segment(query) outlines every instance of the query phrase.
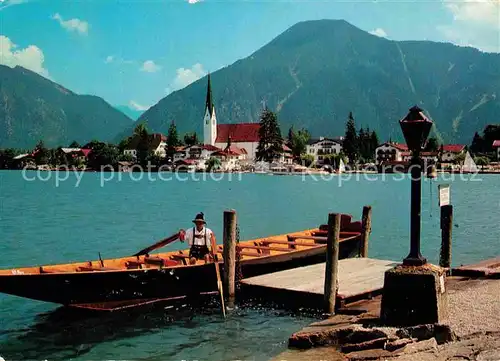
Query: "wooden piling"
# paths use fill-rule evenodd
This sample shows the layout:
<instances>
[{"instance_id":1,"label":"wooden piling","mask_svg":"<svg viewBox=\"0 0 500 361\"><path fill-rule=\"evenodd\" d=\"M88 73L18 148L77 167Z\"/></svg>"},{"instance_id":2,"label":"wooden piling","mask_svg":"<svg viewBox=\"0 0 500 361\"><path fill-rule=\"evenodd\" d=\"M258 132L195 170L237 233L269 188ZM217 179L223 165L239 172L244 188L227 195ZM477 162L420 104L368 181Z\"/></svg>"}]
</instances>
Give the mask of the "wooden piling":
<instances>
[{"instance_id":1,"label":"wooden piling","mask_svg":"<svg viewBox=\"0 0 500 361\"><path fill-rule=\"evenodd\" d=\"M324 293L324 309L325 313L332 315L335 313L335 306L337 293L338 279L338 268L339 248L341 215L331 213L328 218L328 231L327 242L326 263Z\"/></svg>"},{"instance_id":2,"label":"wooden piling","mask_svg":"<svg viewBox=\"0 0 500 361\"><path fill-rule=\"evenodd\" d=\"M235 273L236 251L236 232L237 216L235 210L224 211L223 220L223 249L224 271L224 289L227 296L229 306L234 307L235 291Z\"/></svg>"},{"instance_id":3,"label":"wooden piling","mask_svg":"<svg viewBox=\"0 0 500 361\"><path fill-rule=\"evenodd\" d=\"M452 240L453 211L453 205L444 205L440 207L441 209L441 233L442 237L440 257L440 261L439 263L441 267L450 268L451 272L451 262Z\"/></svg>"},{"instance_id":4,"label":"wooden piling","mask_svg":"<svg viewBox=\"0 0 500 361\"><path fill-rule=\"evenodd\" d=\"M364 206L362 216L362 234L360 250L360 257L367 258L368 256L369 238L371 231L371 224L372 210L371 206Z\"/></svg>"}]
</instances>

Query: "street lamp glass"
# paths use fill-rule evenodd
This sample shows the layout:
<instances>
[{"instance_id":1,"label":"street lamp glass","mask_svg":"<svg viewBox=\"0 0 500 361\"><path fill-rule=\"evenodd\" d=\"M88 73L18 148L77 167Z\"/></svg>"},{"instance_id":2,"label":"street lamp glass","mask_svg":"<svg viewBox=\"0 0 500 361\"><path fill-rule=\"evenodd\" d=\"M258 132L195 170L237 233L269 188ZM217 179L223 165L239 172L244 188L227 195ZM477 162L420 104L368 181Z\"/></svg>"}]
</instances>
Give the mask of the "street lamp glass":
<instances>
[{"instance_id":1,"label":"street lamp glass","mask_svg":"<svg viewBox=\"0 0 500 361\"><path fill-rule=\"evenodd\" d=\"M433 122L424 115L422 110L417 106L413 106L410 110L406 117L400 120L400 125L408 147L412 151L420 151L425 145L428 136L432 127Z\"/></svg>"}]
</instances>

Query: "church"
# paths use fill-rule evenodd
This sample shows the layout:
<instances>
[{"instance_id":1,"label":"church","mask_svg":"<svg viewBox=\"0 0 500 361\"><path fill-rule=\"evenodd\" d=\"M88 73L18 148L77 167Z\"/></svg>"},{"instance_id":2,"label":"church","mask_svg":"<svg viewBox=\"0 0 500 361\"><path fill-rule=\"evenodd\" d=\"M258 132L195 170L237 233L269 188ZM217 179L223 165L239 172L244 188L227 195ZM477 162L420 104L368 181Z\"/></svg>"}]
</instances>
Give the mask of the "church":
<instances>
[{"instance_id":1,"label":"church","mask_svg":"<svg viewBox=\"0 0 500 361\"><path fill-rule=\"evenodd\" d=\"M208 79L206 101L204 118L203 139L203 144L213 146L222 149L227 149L228 143L233 147L237 147L245 150L248 160L255 160L259 139L259 135L260 123L218 124L217 123L216 113L212 95L210 74L208 74Z\"/></svg>"}]
</instances>

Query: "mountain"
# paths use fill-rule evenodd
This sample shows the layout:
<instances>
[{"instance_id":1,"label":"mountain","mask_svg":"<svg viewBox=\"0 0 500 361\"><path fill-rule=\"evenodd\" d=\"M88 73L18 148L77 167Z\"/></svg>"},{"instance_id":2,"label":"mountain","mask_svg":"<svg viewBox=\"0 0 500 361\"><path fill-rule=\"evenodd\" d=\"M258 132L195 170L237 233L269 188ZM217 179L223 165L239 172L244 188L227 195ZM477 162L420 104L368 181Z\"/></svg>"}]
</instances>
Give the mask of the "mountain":
<instances>
[{"instance_id":1,"label":"mountain","mask_svg":"<svg viewBox=\"0 0 500 361\"><path fill-rule=\"evenodd\" d=\"M0 64L0 147L31 148L41 139L49 146L69 145L73 140L83 143L95 139L106 141L112 141L120 131L131 124L132 120L97 96L85 95L79 95L31 71L19 66L12 68Z\"/></svg>"},{"instance_id":2,"label":"mountain","mask_svg":"<svg viewBox=\"0 0 500 361\"><path fill-rule=\"evenodd\" d=\"M115 108L130 118L135 121L136 120L141 116L144 111L141 111L133 109L126 105L118 105L120 106L115 106Z\"/></svg>"},{"instance_id":3,"label":"mountain","mask_svg":"<svg viewBox=\"0 0 500 361\"><path fill-rule=\"evenodd\" d=\"M435 123L434 134L446 142L470 143L475 131L481 131L487 123L497 122L500 111L500 54L481 53L477 49L427 41L393 41L369 34L342 20L318 20L298 23L249 56L211 74L213 95L218 121L222 123L257 122L264 102L271 109L277 111L284 135L292 123L296 127L306 127L314 135L336 136L344 134L346 121L350 110L354 114L357 128L368 126L377 131L381 140L403 140L398 120L406 115L409 108L416 104L423 108ZM207 82L205 77L165 97L141 116L138 121L146 121L152 131L166 132L171 121L175 120L180 133L195 130L201 135ZM131 127L124 132L131 133Z\"/></svg>"}]
</instances>

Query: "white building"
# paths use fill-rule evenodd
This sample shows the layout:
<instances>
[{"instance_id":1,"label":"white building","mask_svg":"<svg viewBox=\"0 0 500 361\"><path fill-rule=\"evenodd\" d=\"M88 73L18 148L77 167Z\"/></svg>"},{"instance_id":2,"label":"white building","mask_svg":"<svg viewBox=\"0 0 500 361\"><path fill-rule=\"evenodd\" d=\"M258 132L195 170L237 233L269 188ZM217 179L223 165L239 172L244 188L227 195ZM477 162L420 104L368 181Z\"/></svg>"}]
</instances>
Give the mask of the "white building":
<instances>
[{"instance_id":1,"label":"white building","mask_svg":"<svg viewBox=\"0 0 500 361\"><path fill-rule=\"evenodd\" d=\"M166 152L167 150L167 143L166 145L167 138L166 136L160 133L156 133L151 135L149 150L151 151L158 156L162 158L165 158L167 154Z\"/></svg>"},{"instance_id":2,"label":"white building","mask_svg":"<svg viewBox=\"0 0 500 361\"><path fill-rule=\"evenodd\" d=\"M167 137L160 133L149 134L149 141L148 150L161 157L164 158L166 157L167 143L166 145ZM126 149L124 149L124 155L128 155L135 159L137 158L137 148L141 139L137 136L134 136L129 143Z\"/></svg>"},{"instance_id":3,"label":"white building","mask_svg":"<svg viewBox=\"0 0 500 361\"><path fill-rule=\"evenodd\" d=\"M443 145L441 148L441 153L440 158L441 162L447 163L452 162L460 155L465 153L465 145L454 144L451 144L447 145Z\"/></svg>"},{"instance_id":4,"label":"white building","mask_svg":"<svg viewBox=\"0 0 500 361\"><path fill-rule=\"evenodd\" d=\"M229 143L241 149L245 149L248 160L254 160L256 157L256 153L260 137L259 136L260 123L218 124L217 123L216 113L213 101L212 96L210 75L209 73L208 78L206 102L204 119L203 138L204 145L211 145L224 150Z\"/></svg>"},{"instance_id":5,"label":"white building","mask_svg":"<svg viewBox=\"0 0 500 361\"><path fill-rule=\"evenodd\" d=\"M323 162L326 156L333 154L339 154L342 150L342 146L341 142L333 139L321 137L318 139L311 139L308 143L306 147L306 154L312 155L314 158L314 163L321 165Z\"/></svg>"},{"instance_id":6,"label":"white building","mask_svg":"<svg viewBox=\"0 0 500 361\"><path fill-rule=\"evenodd\" d=\"M391 142L386 142L377 147L375 151L375 156L376 164L380 164L383 162L399 162L403 161L403 153L408 152L408 148L406 144L395 143Z\"/></svg>"},{"instance_id":7,"label":"white building","mask_svg":"<svg viewBox=\"0 0 500 361\"><path fill-rule=\"evenodd\" d=\"M206 161L211 157L214 152L222 151L220 149L211 145L197 145L199 144L190 146L178 148L174 155L174 163L187 160L194 161L200 169L204 169Z\"/></svg>"},{"instance_id":8,"label":"white building","mask_svg":"<svg viewBox=\"0 0 500 361\"><path fill-rule=\"evenodd\" d=\"M492 146L494 146L492 147L497 149L497 160L499 160L500 162L500 140L495 140L492 145Z\"/></svg>"},{"instance_id":9,"label":"white building","mask_svg":"<svg viewBox=\"0 0 500 361\"><path fill-rule=\"evenodd\" d=\"M439 153L437 152L426 152L424 151L420 153L420 157L424 163L425 164L436 164L438 161L439 157ZM404 151L406 152L402 152L402 161L405 162L410 162L412 157L412 155L410 151Z\"/></svg>"}]
</instances>

